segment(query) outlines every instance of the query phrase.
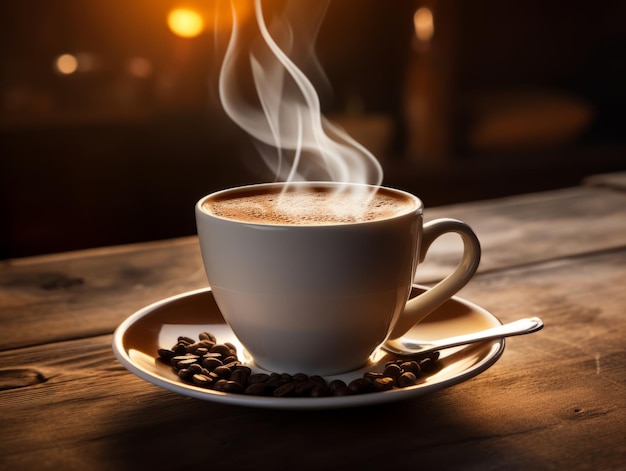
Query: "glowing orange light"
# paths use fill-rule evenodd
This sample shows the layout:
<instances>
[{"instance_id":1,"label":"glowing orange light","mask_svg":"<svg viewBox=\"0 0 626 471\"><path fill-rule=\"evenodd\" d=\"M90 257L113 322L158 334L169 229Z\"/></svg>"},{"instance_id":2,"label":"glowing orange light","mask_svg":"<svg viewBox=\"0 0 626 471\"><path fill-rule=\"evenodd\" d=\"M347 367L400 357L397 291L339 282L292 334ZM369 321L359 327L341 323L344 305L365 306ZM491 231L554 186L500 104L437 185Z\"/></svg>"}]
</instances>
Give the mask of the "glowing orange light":
<instances>
[{"instance_id":1,"label":"glowing orange light","mask_svg":"<svg viewBox=\"0 0 626 471\"><path fill-rule=\"evenodd\" d=\"M64 75L68 75L72 74L76 72L78 68L78 61L75 55L69 54L62 54L56 58L54 65L56 70L60 73Z\"/></svg>"},{"instance_id":2,"label":"glowing orange light","mask_svg":"<svg viewBox=\"0 0 626 471\"><path fill-rule=\"evenodd\" d=\"M239 22L245 22L252 16L254 8L254 3L247 1L240 1L232 3L225 1L214 1L200 12L188 6L180 5L168 12L167 23L171 31L175 34L182 37L195 37L205 31L212 31L217 32L229 30L232 27L234 14Z\"/></svg>"},{"instance_id":3,"label":"glowing orange light","mask_svg":"<svg viewBox=\"0 0 626 471\"><path fill-rule=\"evenodd\" d=\"M418 40L423 42L427 42L431 40L434 34L434 24L433 13L428 7L422 7L415 11L414 16L414 27L416 36Z\"/></svg>"},{"instance_id":4,"label":"glowing orange light","mask_svg":"<svg viewBox=\"0 0 626 471\"><path fill-rule=\"evenodd\" d=\"M202 33L204 29L204 21L201 15L196 11L189 8L176 8L168 12L167 23L171 31L175 34L182 37L189 38L195 37Z\"/></svg>"}]
</instances>

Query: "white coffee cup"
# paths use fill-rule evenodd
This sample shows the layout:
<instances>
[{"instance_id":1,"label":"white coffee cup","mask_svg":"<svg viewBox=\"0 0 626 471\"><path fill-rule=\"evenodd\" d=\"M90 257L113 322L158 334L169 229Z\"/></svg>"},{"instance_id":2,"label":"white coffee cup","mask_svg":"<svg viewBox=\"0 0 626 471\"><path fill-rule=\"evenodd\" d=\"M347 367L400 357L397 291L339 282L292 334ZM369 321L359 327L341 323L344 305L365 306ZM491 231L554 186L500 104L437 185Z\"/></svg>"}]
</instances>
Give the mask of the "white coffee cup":
<instances>
[{"instance_id":1,"label":"white coffee cup","mask_svg":"<svg viewBox=\"0 0 626 471\"><path fill-rule=\"evenodd\" d=\"M332 221L298 224L268 220L254 221L235 215L215 212L215 202L234 200L252 194L279 194L285 183L243 186L217 192L200 199L195 208L200 246L207 278L215 299L226 321L259 367L276 372L330 375L360 368L386 339L399 337L452 296L468 282L478 267L481 252L478 240L471 228L460 220L440 219L423 224L423 204L416 196L399 190L381 187L378 193L401 202L395 214L360 222L340 222ZM424 258L431 243L443 233L457 232L465 243L461 263L448 277L424 293L407 302L417 266ZM290 192L313 188L319 192L376 189L368 186L325 182L289 184ZM309 211L315 204L311 204L291 212Z\"/></svg>"}]
</instances>

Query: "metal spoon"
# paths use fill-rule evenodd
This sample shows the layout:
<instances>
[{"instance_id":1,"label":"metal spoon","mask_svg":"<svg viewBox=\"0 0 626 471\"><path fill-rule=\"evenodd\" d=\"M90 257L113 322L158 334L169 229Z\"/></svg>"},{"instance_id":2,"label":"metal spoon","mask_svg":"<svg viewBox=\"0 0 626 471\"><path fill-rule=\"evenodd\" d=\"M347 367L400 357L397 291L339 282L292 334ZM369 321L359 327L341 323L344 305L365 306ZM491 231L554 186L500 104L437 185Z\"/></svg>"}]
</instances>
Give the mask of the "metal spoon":
<instances>
[{"instance_id":1,"label":"metal spoon","mask_svg":"<svg viewBox=\"0 0 626 471\"><path fill-rule=\"evenodd\" d=\"M480 341L495 339L526 334L540 330L544 325L541 319L537 317L520 319L516 321L473 333L437 340L424 341L403 337L391 340L387 340L381 347L388 352L404 356L418 355L455 346L464 345Z\"/></svg>"}]
</instances>

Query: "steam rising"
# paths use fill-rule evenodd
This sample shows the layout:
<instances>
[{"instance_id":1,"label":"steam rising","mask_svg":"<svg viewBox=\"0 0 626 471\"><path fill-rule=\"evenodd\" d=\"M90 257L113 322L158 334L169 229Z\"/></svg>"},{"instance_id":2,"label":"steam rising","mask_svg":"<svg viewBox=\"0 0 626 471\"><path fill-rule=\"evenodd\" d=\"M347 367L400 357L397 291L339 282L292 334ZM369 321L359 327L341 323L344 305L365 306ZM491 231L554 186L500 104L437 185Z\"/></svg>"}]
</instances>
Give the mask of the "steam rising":
<instances>
[{"instance_id":1,"label":"steam rising","mask_svg":"<svg viewBox=\"0 0 626 471\"><path fill-rule=\"evenodd\" d=\"M315 41L327 3L319 0L312 2L290 1L280 16L275 17L268 26L261 5L261 0L254 0L258 34L252 40L245 33L233 7L233 27L219 78L219 91L222 104L229 117L255 139L264 161L276 175L276 179L289 182L309 180L360 183L379 185L382 181L382 170L380 164L370 152L322 115L319 97L312 83L294 61L298 60L308 64L317 64L312 45ZM254 100L248 100L241 84L241 60L247 61L256 96ZM295 29L289 19L297 18L297 14L306 16L301 28ZM306 32L306 37L298 36Z\"/></svg>"}]
</instances>

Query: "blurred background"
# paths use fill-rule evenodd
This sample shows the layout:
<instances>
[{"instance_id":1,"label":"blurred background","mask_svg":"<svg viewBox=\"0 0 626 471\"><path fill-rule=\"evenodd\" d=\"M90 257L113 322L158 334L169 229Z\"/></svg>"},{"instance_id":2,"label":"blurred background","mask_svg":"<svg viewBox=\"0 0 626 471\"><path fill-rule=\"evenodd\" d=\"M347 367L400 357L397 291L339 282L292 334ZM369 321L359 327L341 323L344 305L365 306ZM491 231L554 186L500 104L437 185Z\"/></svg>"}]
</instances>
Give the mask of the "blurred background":
<instances>
[{"instance_id":1,"label":"blurred background","mask_svg":"<svg viewBox=\"0 0 626 471\"><path fill-rule=\"evenodd\" d=\"M216 0L5 0L0 7L0 259L195 234L193 205L202 195L228 186L271 180L250 140L223 114L215 87L221 59L215 47L228 36L228 26L214 16L226 3ZM577 185L585 175L626 169L626 140L624 112L626 97L626 1L489 0L331 0L319 34L316 50L333 90L322 98L323 111L375 154L384 166L384 184L416 192L428 207Z\"/></svg>"}]
</instances>

